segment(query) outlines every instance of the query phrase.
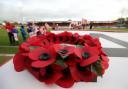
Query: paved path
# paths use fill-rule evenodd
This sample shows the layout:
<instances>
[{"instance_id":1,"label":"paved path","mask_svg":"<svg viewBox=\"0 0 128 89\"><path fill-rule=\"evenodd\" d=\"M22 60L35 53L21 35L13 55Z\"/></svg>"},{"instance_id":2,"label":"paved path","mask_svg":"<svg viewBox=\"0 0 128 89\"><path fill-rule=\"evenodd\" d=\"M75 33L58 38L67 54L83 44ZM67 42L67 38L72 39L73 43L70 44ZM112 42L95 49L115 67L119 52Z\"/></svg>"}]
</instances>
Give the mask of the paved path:
<instances>
[{"instance_id":1,"label":"paved path","mask_svg":"<svg viewBox=\"0 0 128 89\"><path fill-rule=\"evenodd\" d=\"M117 38L114 38L110 36L104 34L94 33L89 34L92 35L94 37L98 37L103 38L117 44L125 47L126 48L105 48L103 49L107 54L109 57L128 57L128 42L123 41ZM110 45L111 45L111 44L110 43Z\"/></svg>"}]
</instances>

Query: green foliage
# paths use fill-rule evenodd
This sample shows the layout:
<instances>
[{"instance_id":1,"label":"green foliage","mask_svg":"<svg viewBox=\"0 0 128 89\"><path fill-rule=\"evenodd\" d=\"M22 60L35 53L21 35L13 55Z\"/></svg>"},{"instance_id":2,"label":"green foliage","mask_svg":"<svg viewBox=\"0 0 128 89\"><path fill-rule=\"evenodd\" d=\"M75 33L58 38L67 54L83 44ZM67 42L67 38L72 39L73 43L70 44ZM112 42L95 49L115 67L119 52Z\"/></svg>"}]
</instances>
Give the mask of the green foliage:
<instances>
[{"instance_id":1,"label":"green foliage","mask_svg":"<svg viewBox=\"0 0 128 89\"><path fill-rule=\"evenodd\" d=\"M64 68L68 67L67 66L64 60L61 56L58 55L57 59L55 63L56 64L62 66Z\"/></svg>"},{"instance_id":2,"label":"green foliage","mask_svg":"<svg viewBox=\"0 0 128 89\"><path fill-rule=\"evenodd\" d=\"M102 77L102 70L101 59L99 59L99 60L91 65L91 71Z\"/></svg>"},{"instance_id":3,"label":"green foliage","mask_svg":"<svg viewBox=\"0 0 128 89\"><path fill-rule=\"evenodd\" d=\"M126 27L127 29L128 25L128 17L126 18L118 18L117 21L117 26L120 27Z\"/></svg>"}]
</instances>

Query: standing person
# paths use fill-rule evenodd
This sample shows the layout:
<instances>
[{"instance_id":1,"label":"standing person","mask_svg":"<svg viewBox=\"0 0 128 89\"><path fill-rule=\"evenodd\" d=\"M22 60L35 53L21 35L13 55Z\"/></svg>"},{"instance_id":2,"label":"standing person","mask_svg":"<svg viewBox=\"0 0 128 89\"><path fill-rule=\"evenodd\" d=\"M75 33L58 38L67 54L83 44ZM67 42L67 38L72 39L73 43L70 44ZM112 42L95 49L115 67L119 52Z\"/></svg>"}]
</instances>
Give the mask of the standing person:
<instances>
[{"instance_id":1,"label":"standing person","mask_svg":"<svg viewBox=\"0 0 128 89\"><path fill-rule=\"evenodd\" d=\"M39 30L41 34L44 34L45 35L47 31L48 30L44 27L46 26L40 26Z\"/></svg>"},{"instance_id":2,"label":"standing person","mask_svg":"<svg viewBox=\"0 0 128 89\"><path fill-rule=\"evenodd\" d=\"M12 32L14 37L15 43L14 45L18 45L19 44L18 35L18 31L16 27L14 26L13 30L10 31Z\"/></svg>"},{"instance_id":3,"label":"standing person","mask_svg":"<svg viewBox=\"0 0 128 89\"><path fill-rule=\"evenodd\" d=\"M51 28L48 23L44 23L46 24L44 25L46 30L49 32L51 31Z\"/></svg>"},{"instance_id":4,"label":"standing person","mask_svg":"<svg viewBox=\"0 0 128 89\"><path fill-rule=\"evenodd\" d=\"M23 41L26 41L27 35L27 34L23 25L21 25L20 30L22 35Z\"/></svg>"},{"instance_id":5,"label":"standing person","mask_svg":"<svg viewBox=\"0 0 128 89\"><path fill-rule=\"evenodd\" d=\"M90 30L91 30L93 26L93 22L91 20L90 25Z\"/></svg>"},{"instance_id":6,"label":"standing person","mask_svg":"<svg viewBox=\"0 0 128 89\"><path fill-rule=\"evenodd\" d=\"M75 22L74 21L70 21L69 27L71 30L75 28Z\"/></svg>"},{"instance_id":7,"label":"standing person","mask_svg":"<svg viewBox=\"0 0 128 89\"><path fill-rule=\"evenodd\" d=\"M32 25L33 31L33 36L36 36L39 28L39 26L37 26L33 21Z\"/></svg>"},{"instance_id":8,"label":"standing person","mask_svg":"<svg viewBox=\"0 0 128 89\"><path fill-rule=\"evenodd\" d=\"M55 30L56 24L54 23L52 23L52 30Z\"/></svg>"},{"instance_id":9,"label":"standing person","mask_svg":"<svg viewBox=\"0 0 128 89\"><path fill-rule=\"evenodd\" d=\"M55 30L59 30L59 26L60 25L56 24Z\"/></svg>"},{"instance_id":10,"label":"standing person","mask_svg":"<svg viewBox=\"0 0 128 89\"><path fill-rule=\"evenodd\" d=\"M11 33L11 29L12 31L14 26L10 23L9 22L5 22L5 26L4 27L6 30L8 34L10 45L14 45L15 43L14 36L12 32Z\"/></svg>"},{"instance_id":11,"label":"standing person","mask_svg":"<svg viewBox=\"0 0 128 89\"><path fill-rule=\"evenodd\" d=\"M72 27L72 20L69 20L69 28L71 31Z\"/></svg>"},{"instance_id":12,"label":"standing person","mask_svg":"<svg viewBox=\"0 0 128 89\"><path fill-rule=\"evenodd\" d=\"M29 37L31 37L33 36L33 29L32 25L28 24L27 33L28 31Z\"/></svg>"},{"instance_id":13,"label":"standing person","mask_svg":"<svg viewBox=\"0 0 128 89\"><path fill-rule=\"evenodd\" d=\"M39 29L38 30L36 33L36 36L41 36L41 33Z\"/></svg>"},{"instance_id":14,"label":"standing person","mask_svg":"<svg viewBox=\"0 0 128 89\"><path fill-rule=\"evenodd\" d=\"M87 20L86 19L82 19L81 23L82 25L82 29L84 30L87 24Z\"/></svg>"}]
</instances>

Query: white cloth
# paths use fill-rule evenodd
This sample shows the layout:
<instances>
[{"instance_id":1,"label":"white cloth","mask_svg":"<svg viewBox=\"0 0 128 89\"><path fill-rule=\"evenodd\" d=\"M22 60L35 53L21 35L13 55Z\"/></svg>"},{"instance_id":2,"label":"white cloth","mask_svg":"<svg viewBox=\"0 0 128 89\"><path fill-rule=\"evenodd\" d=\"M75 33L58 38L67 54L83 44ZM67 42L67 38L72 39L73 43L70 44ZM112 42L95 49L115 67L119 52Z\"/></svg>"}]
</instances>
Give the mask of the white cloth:
<instances>
[{"instance_id":1,"label":"white cloth","mask_svg":"<svg viewBox=\"0 0 128 89\"><path fill-rule=\"evenodd\" d=\"M109 69L108 69L103 77L104 78L98 78L98 82L96 83L91 83L93 82L88 83L82 82L75 83L73 87L69 88L72 89L128 89L128 69L127 71L128 65L128 58L116 57L111 57L110 60L110 65ZM52 85L47 85L38 81L37 79L33 77L33 75L26 70L25 70L21 72L16 72L14 69L12 61L9 62L1 67L0 68L0 89L64 89L54 84Z\"/></svg>"},{"instance_id":2,"label":"white cloth","mask_svg":"<svg viewBox=\"0 0 128 89\"><path fill-rule=\"evenodd\" d=\"M18 34L17 33L13 33L15 41L18 41Z\"/></svg>"},{"instance_id":3,"label":"white cloth","mask_svg":"<svg viewBox=\"0 0 128 89\"><path fill-rule=\"evenodd\" d=\"M33 37L34 35L34 33L33 32L29 32L29 37Z\"/></svg>"}]
</instances>

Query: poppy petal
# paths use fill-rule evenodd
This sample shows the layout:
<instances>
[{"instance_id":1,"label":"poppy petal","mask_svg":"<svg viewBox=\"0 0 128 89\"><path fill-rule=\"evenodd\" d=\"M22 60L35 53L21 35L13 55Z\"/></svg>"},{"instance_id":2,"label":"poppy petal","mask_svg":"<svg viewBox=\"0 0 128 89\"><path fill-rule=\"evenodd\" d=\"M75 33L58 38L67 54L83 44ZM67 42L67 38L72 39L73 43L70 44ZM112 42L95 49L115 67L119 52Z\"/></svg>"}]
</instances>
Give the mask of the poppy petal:
<instances>
[{"instance_id":1,"label":"poppy petal","mask_svg":"<svg viewBox=\"0 0 128 89\"><path fill-rule=\"evenodd\" d=\"M32 62L31 66L32 64L32 67L41 68L45 67L55 62L55 60L56 59L52 58L46 61L45 61L40 60Z\"/></svg>"},{"instance_id":2,"label":"poppy petal","mask_svg":"<svg viewBox=\"0 0 128 89\"><path fill-rule=\"evenodd\" d=\"M85 66L89 65L97 61L99 58L98 56L93 56L89 58L84 60L80 63L80 66L84 67Z\"/></svg>"},{"instance_id":3,"label":"poppy petal","mask_svg":"<svg viewBox=\"0 0 128 89\"><path fill-rule=\"evenodd\" d=\"M57 81L56 84L60 86L61 87L65 88L69 88L73 86L74 82L74 80L70 77L68 78L67 76L66 78L62 78Z\"/></svg>"},{"instance_id":4,"label":"poppy petal","mask_svg":"<svg viewBox=\"0 0 128 89\"><path fill-rule=\"evenodd\" d=\"M27 63L26 66L29 72L33 74L32 75L37 79L40 80L39 73L39 71L37 71L33 70L29 63Z\"/></svg>"},{"instance_id":5,"label":"poppy petal","mask_svg":"<svg viewBox=\"0 0 128 89\"><path fill-rule=\"evenodd\" d=\"M41 68L40 71L41 76L43 76L47 73L46 72L45 68Z\"/></svg>"},{"instance_id":6,"label":"poppy petal","mask_svg":"<svg viewBox=\"0 0 128 89\"><path fill-rule=\"evenodd\" d=\"M99 55L100 52L99 51L97 47L90 47L89 50L90 55L92 56Z\"/></svg>"},{"instance_id":7,"label":"poppy petal","mask_svg":"<svg viewBox=\"0 0 128 89\"><path fill-rule=\"evenodd\" d=\"M22 51L25 52L29 52L30 51L29 44L25 42L23 43L19 46L19 49L22 53Z\"/></svg>"},{"instance_id":8,"label":"poppy petal","mask_svg":"<svg viewBox=\"0 0 128 89\"><path fill-rule=\"evenodd\" d=\"M29 54L29 58L32 60L38 60L40 55L41 55L44 50L45 52L45 48L41 47L36 49L35 49L31 52Z\"/></svg>"},{"instance_id":9,"label":"poppy petal","mask_svg":"<svg viewBox=\"0 0 128 89\"><path fill-rule=\"evenodd\" d=\"M47 84L52 84L56 82L56 81L62 77L62 73L60 72L53 72L55 73L51 74L52 75L48 77L44 77L43 82L45 82Z\"/></svg>"},{"instance_id":10,"label":"poppy petal","mask_svg":"<svg viewBox=\"0 0 128 89\"><path fill-rule=\"evenodd\" d=\"M75 48L74 53L75 55L81 59L82 59L82 54L81 56L82 53L80 52L82 52L80 48Z\"/></svg>"},{"instance_id":11,"label":"poppy petal","mask_svg":"<svg viewBox=\"0 0 128 89\"><path fill-rule=\"evenodd\" d=\"M70 71L72 76L75 81L80 81L81 79L81 74L80 73L76 67L77 66L70 66L69 69L70 67Z\"/></svg>"},{"instance_id":12,"label":"poppy petal","mask_svg":"<svg viewBox=\"0 0 128 89\"><path fill-rule=\"evenodd\" d=\"M17 72L23 71L25 68L25 61L26 57L22 55L20 54L22 53L17 53L14 57L13 59L14 67Z\"/></svg>"}]
</instances>

